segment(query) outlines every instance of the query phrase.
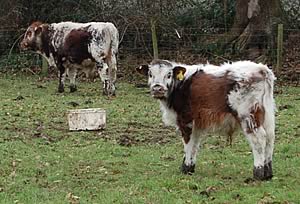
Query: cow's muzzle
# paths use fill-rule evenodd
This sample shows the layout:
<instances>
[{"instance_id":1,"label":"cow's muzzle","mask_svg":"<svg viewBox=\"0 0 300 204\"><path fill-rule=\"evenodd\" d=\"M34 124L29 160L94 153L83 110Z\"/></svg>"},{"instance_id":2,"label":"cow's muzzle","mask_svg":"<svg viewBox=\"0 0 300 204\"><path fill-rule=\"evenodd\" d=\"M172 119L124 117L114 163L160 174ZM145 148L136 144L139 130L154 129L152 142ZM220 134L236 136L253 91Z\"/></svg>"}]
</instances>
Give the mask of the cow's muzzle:
<instances>
[{"instance_id":1,"label":"cow's muzzle","mask_svg":"<svg viewBox=\"0 0 300 204\"><path fill-rule=\"evenodd\" d=\"M151 93L152 97L159 99L165 98L166 97L165 94L166 96L166 91L164 87L160 85L154 85L151 89Z\"/></svg>"},{"instance_id":2,"label":"cow's muzzle","mask_svg":"<svg viewBox=\"0 0 300 204\"><path fill-rule=\"evenodd\" d=\"M24 42L21 42L19 46L21 50L24 50L22 51L28 50L28 46L29 47L28 43Z\"/></svg>"}]
</instances>

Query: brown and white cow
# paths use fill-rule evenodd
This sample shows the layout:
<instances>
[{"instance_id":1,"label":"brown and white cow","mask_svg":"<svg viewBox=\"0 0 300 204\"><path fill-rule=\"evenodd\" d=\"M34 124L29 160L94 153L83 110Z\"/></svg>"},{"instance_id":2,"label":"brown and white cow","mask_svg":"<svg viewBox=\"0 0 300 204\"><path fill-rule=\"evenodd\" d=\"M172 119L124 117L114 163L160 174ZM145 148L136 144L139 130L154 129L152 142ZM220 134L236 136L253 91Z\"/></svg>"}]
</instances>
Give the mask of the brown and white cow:
<instances>
[{"instance_id":1,"label":"brown and white cow","mask_svg":"<svg viewBox=\"0 0 300 204\"><path fill-rule=\"evenodd\" d=\"M118 31L115 26L111 23L96 22L84 23L65 22L48 24L44 24L40 22L33 22L28 28L20 45L21 49L26 50L33 50L42 55L47 59L50 66L56 66L59 71L59 83L58 92L64 92L64 84L66 73L67 72L70 79L70 91L73 92L77 90L75 82L76 76L78 69L82 69L84 72L91 73L96 66L103 84L103 93L107 95L115 95L115 86L117 66L116 55L118 51L119 37Z\"/></svg>"},{"instance_id":2,"label":"brown and white cow","mask_svg":"<svg viewBox=\"0 0 300 204\"><path fill-rule=\"evenodd\" d=\"M265 65L247 61L241 61L219 66L207 65L189 65L179 64L164 60L155 60L149 65L143 65L136 69L140 73L148 76L148 81L152 97L159 100L164 123L178 128L182 134L185 154L183 163L181 169L183 173L190 174L195 171L196 156L200 143L205 137L209 133L218 131L230 135L234 133L237 129L241 129L251 146L254 158L254 167L253 174L255 179L262 180L267 180L272 178L272 158L275 134L275 106L273 96L273 85L275 78L272 72Z\"/></svg>"}]
</instances>

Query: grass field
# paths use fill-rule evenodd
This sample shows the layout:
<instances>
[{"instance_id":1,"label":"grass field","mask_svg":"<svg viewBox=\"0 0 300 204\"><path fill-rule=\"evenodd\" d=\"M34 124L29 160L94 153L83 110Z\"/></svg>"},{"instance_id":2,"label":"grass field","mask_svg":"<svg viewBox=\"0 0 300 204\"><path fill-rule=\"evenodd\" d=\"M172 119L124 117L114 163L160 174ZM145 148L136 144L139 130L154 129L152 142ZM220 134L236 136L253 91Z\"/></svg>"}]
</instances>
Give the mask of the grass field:
<instances>
[{"instance_id":1,"label":"grass field","mask_svg":"<svg viewBox=\"0 0 300 204\"><path fill-rule=\"evenodd\" d=\"M277 87L276 101L278 109L277 115L276 140L273 165L274 176L272 181L262 182L246 179L252 176L253 159L249 145L241 135L235 138L231 147L226 146L226 139L219 136L212 136L203 144L197 160L196 173L191 176L182 175L179 170L182 161L183 149L180 136L174 129L163 127L157 102L150 98L146 88L137 88L132 84L118 82L117 98L109 99L101 95L100 82L94 83L80 82L78 92L60 94L56 93L57 80L40 79L36 76L26 76L19 74L0 74L0 203L154 203L258 203L262 204L289 203L300 203L300 88L290 87ZM107 128L102 131L90 131L72 132L68 131L66 113L69 109L99 107L107 109Z\"/></svg>"}]
</instances>

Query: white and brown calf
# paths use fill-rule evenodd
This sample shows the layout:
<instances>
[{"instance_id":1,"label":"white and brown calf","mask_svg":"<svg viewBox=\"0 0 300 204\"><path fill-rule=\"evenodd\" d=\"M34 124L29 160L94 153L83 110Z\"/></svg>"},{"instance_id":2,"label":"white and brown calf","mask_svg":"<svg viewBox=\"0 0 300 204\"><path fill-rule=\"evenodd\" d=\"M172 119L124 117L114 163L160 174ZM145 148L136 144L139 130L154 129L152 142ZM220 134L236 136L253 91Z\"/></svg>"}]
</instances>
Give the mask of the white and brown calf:
<instances>
[{"instance_id":1,"label":"white and brown calf","mask_svg":"<svg viewBox=\"0 0 300 204\"><path fill-rule=\"evenodd\" d=\"M107 95L115 95L115 86L117 66L116 55L118 51L119 37L118 31L112 23L93 22L87 23L82 23L66 22L47 24L43 24L40 22L33 22L28 28L20 45L21 49L26 50L33 50L42 55L47 59L50 66L56 66L59 71L59 84L58 91L63 93L66 74L67 72L70 79L70 91L72 92L77 90L75 82L77 71L81 69L81 70L91 76L96 67L103 83L103 93Z\"/></svg>"},{"instance_id":2,"label":"white and brown calf","mask_svg":"<svg viewBox=\"0 0 300 204\"><path fill-rule=\"evenodd\" d=\"M220 131L226 134L231 135L240 128L249 142L254 156L254 167L253 174L255 179L262 180L267 180L272 178L272 158L275 134L275 106L273 96L273 85L275 78L272 72L265 65L247 61L241 61L230 64L225 64L220 66L206 65L185 65L163 60L155 60L149 65L141 65L136 71L148 76L148 81L152 97L159 99L163 120L165 124L177 127L181 132L183 139L185 155L181 170L187 174L193 173L195 169L196 157L201 142L207 133Z\"/></svg>"}]
</instances>

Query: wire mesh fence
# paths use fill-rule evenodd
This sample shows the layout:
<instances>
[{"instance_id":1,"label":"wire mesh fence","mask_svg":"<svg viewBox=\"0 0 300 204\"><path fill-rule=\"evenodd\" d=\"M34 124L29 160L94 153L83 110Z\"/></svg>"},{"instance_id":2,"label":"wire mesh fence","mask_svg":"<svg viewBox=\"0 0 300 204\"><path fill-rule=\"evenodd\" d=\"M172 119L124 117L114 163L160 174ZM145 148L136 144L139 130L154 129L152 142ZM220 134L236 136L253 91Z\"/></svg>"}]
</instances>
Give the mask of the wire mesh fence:
<instances>
[{"instance_id":1,"label":"wire mesh fence","mask_svg":"<svg viewBox=\"0 0 300 204\"><path fill-rule=\"evenodd\" d=\"M189 64L210 62L211 63L218 64L230 61L241 60L251 60L256 59L261 55L267 55L266 63L272 68L276 67L278 48L277 33L272 33L271 40L267 40L265 36L259 34L250 37L254 39L250 42L255 44L254 48L249 49L246 54L240 52L238 48L230 44L225 40L231 37L221 33L207 33L200 29L193 28L185 29L171 29L157 30L159 58L171 60ZM121 34L122 38L119 49L118 60L119 74L126 76L130 78L134 68L143 63L149 63L153 58L151 31L143 30L128 30ZM7 69L17 70L27 68L41 68L42 64L42 57L32 52L21 52L19 49L19 44L23 30L2 29L0 32L0 70ZM300 30L284 29L283 36L282 69L286 79L299 80L300 68Z\"/></svg>"}]
</instances>

